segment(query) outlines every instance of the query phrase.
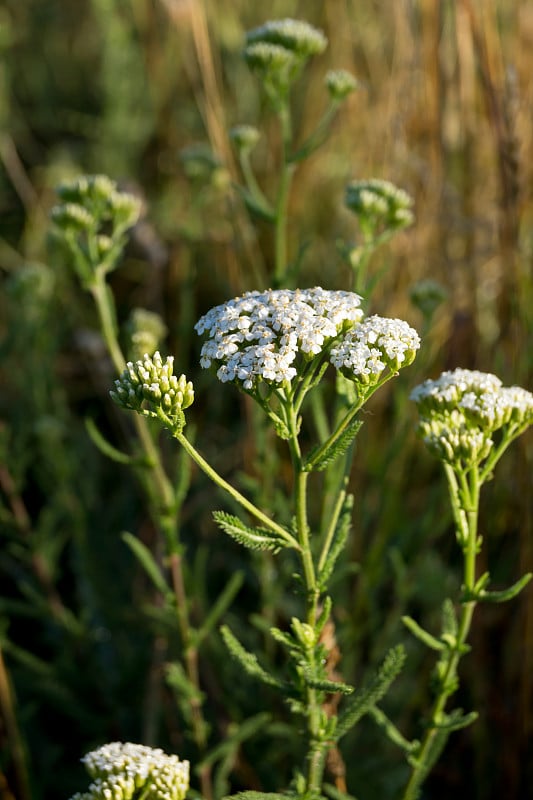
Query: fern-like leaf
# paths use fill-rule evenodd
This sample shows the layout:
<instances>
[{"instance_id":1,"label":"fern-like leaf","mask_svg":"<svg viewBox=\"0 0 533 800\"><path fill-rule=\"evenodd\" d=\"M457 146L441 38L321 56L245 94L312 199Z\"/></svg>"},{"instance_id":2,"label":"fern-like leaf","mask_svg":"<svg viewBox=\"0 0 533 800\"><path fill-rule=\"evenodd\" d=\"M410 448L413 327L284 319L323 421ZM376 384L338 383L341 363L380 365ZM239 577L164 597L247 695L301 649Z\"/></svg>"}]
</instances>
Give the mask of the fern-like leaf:
<instances>
[{"instance_id":1,"label":"fern-like leaf","mask_svg":"<svg viewBox=\"0 0 533 800\"><path fill-rule=\"evenodd\" d=\"M285 691L286 687L284 683L270 674L260 665L256 656L245 649L227 626L222 626L220 630L223 639L230 653L248 675L266 684Z\"/></svg>"},{"instance_id":2,"label":"fern-like leaf","mask_svg":"<svg viewBox=\"0 0 533 800\"><path fill-rule=\"evenodd\" d=\"M288 546L288 542L275 532L261 527L254 527L248 526L237 517L228 513L221 511L214 511L213 516L217 524L223 531L240 544L250 549L258 551L270 551L276 553L282 548Z\"/></svg>"},{"instance_id":3,"label":"fern-like leaf","mask_svg":"<svg viewBox=\"0 0 533 800\"><path fill-rule=\"evenodd\" d=\"M344 549L350 532L352 519L353 501L353 495L348 494L345 499L343 507L332 544L323 566L318 576L318 582L322 590L326 588L334 569L337 560Z\"/></svg>"},{"instance_id":4,"label":"fern-like leaf","mask_svg":"<svg viewBox=\"0 0 533 800\"><path fill-rule=\"evenodd\" d=\"M304 471L323 471L334 461L346 452L354 440L363 423L359 419L351 422L341 434L326 446L322 445L312 450L309 454L304 465Z\"/></svg>"},{"instance_id":5,"label":"fern-like leaf","mask_svg":"<svg viewBox=\"0 0 533 800\"><path fill-rule=\"evenodd\" d=\"M335 738L339 740L366 714L383 698L390 686L401 670L405 661L405 651L402 645L398 645L389 651L377 673L371 681L360 689L351 697L339 718Z\"/></svg>"}]
</instances>

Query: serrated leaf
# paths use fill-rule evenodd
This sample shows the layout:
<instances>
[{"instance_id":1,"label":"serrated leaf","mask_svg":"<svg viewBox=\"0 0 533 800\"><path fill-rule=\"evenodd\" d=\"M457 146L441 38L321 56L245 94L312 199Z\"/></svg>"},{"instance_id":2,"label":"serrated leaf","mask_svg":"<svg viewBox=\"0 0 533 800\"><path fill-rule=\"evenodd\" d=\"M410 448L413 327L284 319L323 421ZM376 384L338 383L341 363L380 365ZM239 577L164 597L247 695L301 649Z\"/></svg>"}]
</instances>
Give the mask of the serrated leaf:
<instances>
[{"instance_id":1,"label":"serrated leaf","mask_svg":"<svg viewBox=\"0 0 533 800\"><path fill-rule=\"evenodd\" d=\"M440 652L446 648L446 644L442 641L433 636L426 631L413 619L406 615L401 618L403 623L410 631L413 635L431 649L435 650Z\"/></svg>"},{"instance_id":2,"label":"serrated leaf","mask_svg":"<svg viewBox=\"0 0 533 800\"><path fill-rule=\"evenodd\" d=\"M329 552L318 576L318 580L319 586L325 589L328 584L338 559L344 549L351 529L353 502L353 495L348 494L345 499L341 514Z\"/></svg>"},{"instance_id":3,"label":"serrated leaf","mask_svg":"<svg viewBox=\"0 0 533 800\"><path fill-rule=\"evenodd\" d=\"M288 547L287 541L282 538L279 534L266 528L248 526L237 517L228 513L221 511L214 511L213 516L217 524L223 531L240 544L252 550L277 552L283 547Z\"/></svg>"},{"instance_id":4,"label":"serrated leaf","mask_svg":"<svg viewBox=\"0 0 533 800\"><path fill-rule=\"evenodd\" d=\"M436 728L450 732L462 729L468 726L477 720L479 715L474 711L467 714L463 714L461 709L457 709L442 717L444 718L435 725Z\"/></svg>"},{"instance_id":5,"label":"serrated leaf","mask_svg":"<svg viewBox=\"0 0 533 800\"><path fill-rule=\"evenodd\" d=\"M164 596L168 597L171 595L171 591L160 568L149 549L137 538L130 533L124 532L122 536L123 541L126 543L156 587Z\"/></svg>"},{"instance_id":6,"label":"serrated leaf","mask_svg":"<svg viewBox=\"0 0 533 800\"><path fill-rule=\"evenodd\" d=\"M391 684L401 670L405 661L405 649L399 645L389 651L377 673L371 681L356 692L348 701L339 719L335 736L336 741L340 740L359 720L363 716L383 698Z\"/></svg>"},{"instance_id":7,"label":"serrated leaf","mask_svg":"<svg viewBox=\"0 0 533 800\"><path fill-rule=\"evenodd\" d=\"M322 445L313 449L307 458L303 467L304 471L324 471L332 462L345 453L353 442L363 423L358 420L354 420L348 425L344 431L327 446Z\"/></svg>"},{"instance_id":8,"label":"serrated leaf","mask_svg":"<svg viewBox=\"0 0 533 800\"><path fill-rule=\"evenodd\" d=\"M458 627L456 612L452 601L449 598L444 601L442 609L442 628L443 636L452 637L455 639L457 635Z\"/></svg>"},{"instance_id":9,"label":"serrated leaf","mask_svg":"<svg viewBox=\"0 0 533 800\"><path fill-rule=\"evenodd\" d=\"M345 683L325 680L316 679L310 676L307 670L304 670L303 675L304 681L309 687L331 694L339 693L347 696L352 695L355 688Z\"/></svg>"},{"instance_id":10,"label":"serrated leaf","mask_svg":"<svg viewBox=\"0 0 533 800\"><path fill-rule=\"evenodd\" d=\"M408 741L382 710L376 706L370 709L369 714L380 728L385 732L389 739L407 754L410 755L417 752L421 743L417 740Z\"/></svg>"},{"instance_id":11,"label":"serrated leaf","mask_svg":"<svg viewBox=\"0 0 533 800\"><path fill-rule=\"evenodd\" d=\"M291 635L283 631L276 627L270 627L269 631L273 639L284 646L292 653L298 653L302 651L300 646Z\"/></svg>"},{"instance_id":12,"label":"serrated leaf","mask_svg":"<svg viewBox=\"0 0 533 800\"><path fill-rule=\"evenodd\" d=\"M245 649L227 626L222 626L220 630L224 642L230 653L240 664L246 673L268 685L284 690L286 688L284 683L270 674L260 665L256 656Z\"/></svg>"},{"instance_id":13,"label":"serrated leaf","mask_svg":"<svg viewBox=\"0 0 533 800\"><path fill-rule=\"evenodd\" d=\"M485 590L480 593L479 598L482 601L500 603L512 599L520 593L525 586L529 583L533 576L533 573L528 573L506 590L496 591L491 591Z\"/></svg>"}]
</instances>

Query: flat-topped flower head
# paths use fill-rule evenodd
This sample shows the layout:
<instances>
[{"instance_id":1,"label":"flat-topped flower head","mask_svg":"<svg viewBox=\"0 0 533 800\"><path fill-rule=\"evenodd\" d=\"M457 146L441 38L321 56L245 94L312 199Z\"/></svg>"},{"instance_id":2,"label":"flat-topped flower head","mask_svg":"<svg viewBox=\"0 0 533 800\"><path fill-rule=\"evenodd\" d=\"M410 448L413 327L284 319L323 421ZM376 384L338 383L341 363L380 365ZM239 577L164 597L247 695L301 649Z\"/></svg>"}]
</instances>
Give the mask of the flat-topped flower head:
<instances>
[{"instance_id":1,"label":"flat-topped flower head","mask_svg":"<svg viewBox=\"0 0 533 800\"><path fill-rule=\"evenodd\" d=\"M375 315L368 318L347 332L331 349L330 360L334 367L340 370L345 377L364 385L377 384L387 369L394 374L401 368L412 363L420 346L420 338L417 332L403 320L385 318Z\"/></svg>"},{"instance_id":2,"label":"flat-topped flower head","mask_svg":"<svg viewBox=\"0 0 533 800\"><path fill-rule=\"evenodd\" d=\"M300 58L305 58L322 53L327 45L327 39L323 33L308 23L303 21L288 18L286 19L268 21L264 24L248 32L246 38L247 45L261 42L280 46L292 52Z\"/></svg>"},{"instance_id":3,"label":"flat-topped flower head","mask_svg":"<svg viewBox=\"0 0 533 800\"><path fill-rule=\"evenodd\" d=\"M474 370L457 369L444 372L436 380L427 380L413 390L411 397L417 404L420 416L419 432L431 451L447 463L469 465L479 463L486 458L494 444L492 435L499 430L503 439L513 439L533 423L533 394L520 387L504 387L500 379L495 375ZM441 446L438 441L443 436L448 444ZM470 448L470 456L464 453Z\"/></svg>"},{"instance_id":4,"label":"flat-topped flower head","mask_svg":"<svg viewBox=\"0 0 533 800\"><path fill-rule=\"evenodd\" d=\"M86 793L74 795L73 800L132 800L140 796L145 800L183 800L189 787L189 761L180 761L177 755L167 755L161 750L137 744L115 742L105 745L87 754L82 760L93 781Z\"/></svg>"},{"instance_id":5,"label":"flat-topped flower head","mask_svg":"<svg viewBox=\"0 0 533 800\"><path fill-rule=\"evenodd\" d=\"M311 56L321 53L327 45L327 40L323 33L306 22L290 19L269 21L246 34L246 45L244 51L244 58L250 69L256 73L275 108L283 103L288 95L291 85L301 72L305 64Z\"/></svg>"},{"instance_id":6,"label":"flat-topped flower head","mask_svg":"<svg viewBox=\"0 0 533 800\"><path fill-rule=\"evenodd\" d=\"M379 179L352 181L346 188L345 205L352 211L357 214L361 227L372 232L376 235L384 230L393 231L410 225L414 218L412 210L413 200L409 194L388 181Z\"/></svg>"},{"instance_id":7,"label":"flat-topped flower head","mask_svg":"<svg viewBox=\"0 0 533 800\"><path fill-rule=\"evenodd\" d=\"M216 367L218 378L223 382L233 382L248 391L254 391L260 381L280 385L292 381L297 374L299 361L307 361L321 353L333 339L350 328L363 317L360 295L343 291L329 291L316 287L308 290L273 290L249 292L212 309L198 321L195 327L199 335L207 333L209 338L202 347L200 364L203 368Z\"/></svg>"},{"instance_id":8,"label":"flat-topped flower head","mask_svg":"<svg viewBox=\"0 0 533 800\"><path fill-rule=\"evenodd\" d=\"M182 430L185 424L184 410L194 402L194 392L192 383L188 381L184 375L178 377L173 374L173 356L168 356L164 361L158 351L151 357L145 353L143 358L135 362L129 362L121 376L115 382L115 391L110 392L112 399L119 405L126 409L133 410L144 416L156 417L166 422L174 429Z\"/></svg>"}]
</instances>

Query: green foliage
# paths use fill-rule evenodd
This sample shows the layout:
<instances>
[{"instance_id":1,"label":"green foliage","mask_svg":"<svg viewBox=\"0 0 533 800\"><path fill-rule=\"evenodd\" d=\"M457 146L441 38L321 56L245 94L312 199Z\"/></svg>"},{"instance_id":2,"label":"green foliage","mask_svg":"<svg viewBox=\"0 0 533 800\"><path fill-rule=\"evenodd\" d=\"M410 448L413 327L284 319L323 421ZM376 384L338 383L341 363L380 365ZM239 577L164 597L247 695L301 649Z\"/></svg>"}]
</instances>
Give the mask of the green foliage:
<instances>
[{"instance_id":1,"label":"green foliage","mask_svg":"<svg viewBox=\"0 0 533 800\"><path fill-rule=\"evenodd\" d=\"M425 695L427 644L441 655L469 647L456 641L461 604L444 603L441 634L437 611L445 597L457 597L458 581L440 475L412 436L414 414L406 397L416 381L462 363L498 372L507 383L530 384L533 325L528 224L532 201L513 189L516 176L527 186L531 169L522 144L531 138L528 119L514 119L531 71L531 51L516 46L518 31L507 3L497 0L483 17L492 65L511 59L512 70L484 69L482 32L474 16L465 34L451 4L441 16L415 2L409 16L380 4L338 5L333 22L326 4L305 4L308 23L327 31L330 48L294 53L294 42L267 32L272 60L249 69L242 57L246 29L264 28L264 8L255 4L40 0L7 0L0 13L0 604L3 659L17 698L16 712L34 799L70 795L82 787L79 757L97 742L119 737L161 745L192 758L195 790L201 793L200 764L212 765L216 798L250 784L271 797L291 782L293 762L304 759L302 734L291 727L285 682L269 683L291 651L301 658L290 623L307 601L297 550L270 530L231 522L244 548L217 534L211 519L217 499L187 455L153 425L144 431L159 451L171 491L162 495L152 478L154 461L140 445L136 421L108 403L115 376L99 334L96 310L74 280L73 269L90 285L87 257L90 239L110 275L104 294L115 302L114 325L129 359L144 356L133 348L130 309L142 307L162 318L169 334L164 346L195 384L197 398L189 426L211 462L284 527L292 517L289 429L278 417L279 441L264 428L259 446L255 411L199 371L192 325L205 309L247 289L298 284L362 290L366 309L393 310L422 328L424 349L411 374L374 398L355 441L310 465L310 528L313 532L319 590L333 598L334 613L326 602L316 626L324 640L322 656L338 654L340 662L295 676L322 695L366 672L398 637L405 637L410 666L386 695L390 718L372 703L359 728L341 741L349 789L366 800L399 798L404 775L387 758L384 733L413 760L413 746L390 722L412 731ZM481 519L492 582L463 588L461 603L488 601L475 646L461 668L461 703L484 709L475 733L451 737L438 777L426 789L435 799L455 793L491 799L527 791L527 711L513 701L512 686L528 686L530 651L516 597L530 577L515 581L517 563L528 556L531 454L525 439L505 456L481 502ZM70 244L48 235L53 186L87 173L107 173L119 189L140 199L142 217L109 248L114 220L106 210L98 232L68 189L55 222L71 227ZM417 223L393 239L383 232L379 201L369 208L367 231L341 201L344 187L372 175L391 177L414 195ZM7 793L28 800L10 736L0 735L0 783ZM437 730L415 791L419 793L451 730L472 718L450 712ZM252 151L233 139L242 173L237 175L223 126L244 120L262 133ZM315 428L326 442L336 412L326 391L322 429L316 415L302 427L303 452L312 460ZM214 631L227 617L245 647L232 659ZM170 551L181 559L186 601L176 604L171 570ZM352 503L334 504L353 450ZM471 94L463 92L465 46L477 59ZM204 707L204 754L191 732L198 706ZM280 94L291 103L290 119L276 130ZM183 659L197 656L200 684L192 682ZM385 210L399 229L410 220L389 204ZM271 103L259 96L257 79L265 69ZM272 709L278 736L257 711L258 704ZM178 620L185 607L193 629L185 641ZM351 798L328 782L322 791L335 800ZM494 686L501 686L510 702L494 704ZM259 681L242 680L243 661ZM283 206L290 211L290 225L278 224ZM277 9L283 17L297 12L287 2ZM506 644L495 651L492 645L504 629ZM360 91L348 96L353 71ZM417 619L402 633L400 618ZM357 700L358 692L340 702L342 708ZM256 675L250 651L260 653ZM362 199L352 185L350 204Z\"/></svg>"},{"instance_id":2,"label":"green foliage","mask_svg":"<svg viewBox=\"0 0 533 800\"><path fill-rule=\"evenodd\" d=\"M274 531L269 530L265 528L259 528L247 526L235 516L222 511L214 511L213 516L218 526L227 534L242 545L252 550L278 552L282 548L287 546L287 542L278 534Z\"/></svg>"},{"instance_id":3,"label":"green foliage","mask_svg":"<svg viewBox=\"0 0 533 800\"><path fill-rule=\"evenodd\" d=\"M349 424L338 438L330 443L324 450L320 445L308 455L304 467L306 471L323 471L329 467L336 459L345 454L348 449L353 443L363 423L359 420L355 420Z\"/></svg>"},{"instance_id":4,"label":"green foliage","mask_svg":"<svg viewBox=\"0 0 533 800\"><path fill-rule=\"evenodd\" d=\"M362 716L370 712L384 696L404 666L406 655L403 646L397 646L389 651L378 671L371 681L356 691L352 698L347 702L340 716L335 733L336 740L340 740L359 720Z\"/></svg>"}]
</instances>

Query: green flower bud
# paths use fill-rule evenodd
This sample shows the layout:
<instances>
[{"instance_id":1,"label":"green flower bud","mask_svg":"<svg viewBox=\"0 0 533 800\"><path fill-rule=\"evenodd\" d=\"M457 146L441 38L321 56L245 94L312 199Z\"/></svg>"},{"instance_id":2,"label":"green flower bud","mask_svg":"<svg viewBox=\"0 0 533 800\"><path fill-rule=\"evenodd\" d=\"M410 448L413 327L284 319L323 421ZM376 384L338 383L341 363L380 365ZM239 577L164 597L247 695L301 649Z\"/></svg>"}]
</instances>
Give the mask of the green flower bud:
<instances>
[{"instance_id":1,"label":"green flower bud","mask_svg":"<svg viewBox=\"0 0 533 800\"><path fill-rule=\"evenodd\" d=\"M247 46L244 51L244 57L249 67L262 75L280 84L287 81L293 69L297 66L298 62L296 58L292 52L284 47L279 45L263 42L257 42Z\"/></svg>"},{"instance_id":2,"label":"green flower bud","mask_svg":"<svg viewBox=\"0 0 533 800\"><path fill-rule=\"evenodd\" d=\"M184 410L194 402L194 387L183 374L178 378L173 373L173 356L168 356L164 362L158 351L152 357L147 355L134 363L130 361L121 376L115 382L115 391L110 392L112 399L119 405L126 409L133 410L143 415L159 418L171 427L173 431L177 430L181 432L185 424Z\"/></svg>"},{"instance_id":3,"label":"green flower bud","mask_svg":"<svg viewBox=\"0 0 533 800\"><path fill-rule=\"evenodd\" d=\"M316 645L316 635L312 626L306 623L301 622L298 618L293 617L291 621L291 626L297 639L305 650L311 650Z\"/></svg>"},{"instance_id":4,"label":"green flower bud","mask_svg":"<svg viewBox=\"0 0 533 800\"><path fill-rule=\"evenodd\" d=\"M114 191L109 198L109 203L110 211L115 227L123 231L135 225L139 219L142 209L142 201L131 193Z\"/></svg>"},{"instance_id":5,"label":"green flower bud","mask_svg":"<svg viewBox=\"0 0 533 800\"><path fill-rule=\"evenodd\" d=\"M487 433L469 423L465 415L460 410L455 410L420 420L418 431L430 452L441 460L459 469L472 467L481 463L489 454L493 446L493 442Z\"/></svg>"},{"instance_id":6,"label":"green flower bud","mask_svg":"<svg viewBox=\"0 0 533 800\"><path fill-rule=\"evenodd\" d=\"M88 231L96 228L97 223L93 215L80 204L72 202L69 202L63 205L54 207L51 212L51 217L54 224L59 228L66 232L71 232L78 233L84 231Z\"/></svg>"},{"instance_id":7,"label":"green flower bud","mask_svg":"<svg viewBox=\"0 0 533 800\"><path fill-rule=\"evenodd\" d=\"M250 125L240 125L231 129L229 133L230 138L238 150L245 152L247 152L253 149L259 140L260 134L257 128Z\"/></svg>"},{"instance_id":8,"label":"green flower bud","mask_svg":"<svg viewBox=\"0 0 533 800\"><path fill-rule=\"evenodd\" d=\"M345 70L336 70L327 72L325 79L326 87L333 101L342 101L350 94L360 87L359 82L352 74Z\"/></svg>"},{"instance_id":9,"label":"green flower bud","mask_svg":"<svg viewBox=\"0 0 533 800\"><path fill-rule=\"evenodd\" d=\"M413 201L409 194L388 181L376 179L351 182L347 187L345 197L345 205L359 217L361 225L373 231L375 236L381 229L393 231L407 226L412 223L414 217L411 209Z\"/></svg>"}]
</instances>

